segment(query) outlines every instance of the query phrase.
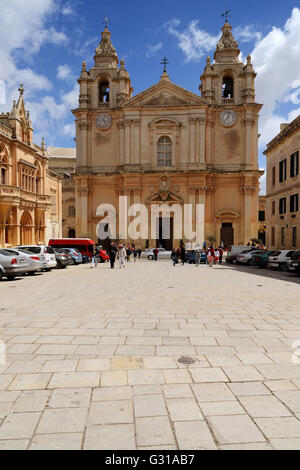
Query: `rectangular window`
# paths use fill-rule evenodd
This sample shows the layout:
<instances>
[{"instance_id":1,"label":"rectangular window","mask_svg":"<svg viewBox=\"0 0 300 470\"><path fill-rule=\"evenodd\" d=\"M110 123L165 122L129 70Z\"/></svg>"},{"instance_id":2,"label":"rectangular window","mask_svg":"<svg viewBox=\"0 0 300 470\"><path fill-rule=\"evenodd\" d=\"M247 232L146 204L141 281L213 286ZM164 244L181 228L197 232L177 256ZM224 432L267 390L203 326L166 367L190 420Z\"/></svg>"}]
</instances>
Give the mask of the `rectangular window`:
<instances>
[{"instance_id":1,"label":"rectangular window","mask_svg":"<svg viewBox=\"0 0 300 470\"><path fill-rule=\"evenodd\" d=\"M272 186L275 186L276 184L276 168L274 165L272 168Z\"/></svg>"},{"instance_id":2,"label":"rectangular window","mask_svg":"<svg viewBox=\"0 0 300 470\"><path fill-rule=\"evenodd\" d=\"M272 227L271 230L271 243L272 247L275 247L275 227Z\"/></svg>"},{"instance_id":3,"label":"rectangular window","mask_svg":"<svg viewBox=\"0 0 300 470\"><path fill-rule=\"evenodd\" d=\"M299 201L299 197L298 194L297 194L290 196L290 212L293 213L298 212Z\"/></svg>"},{"instance_id":4,"label":"rectangular window","mask_svg":"<svg viewBox=\"0 0 300 470\"><path fill-rule=\"evenodd\" d=\"M259 211L259 220L260 222L264 222L265 220L265 211Z\"/></svg>"},{"instance_id":5,"label":"rectangular window","mask_svg":"<svg viewBox=\"0 0 300 470\"><path fill-rule=\"evenodd\" d=\"M291 155L290 160L290 176L293 177L297 176L299 173L299 153L298 151Z\"/></svg>"},{"instance_id":6,"label":"rectangular window","mask_svg":"<svg viewBox=\"0 0 300 470\"><path fill-rule=\"evenodd\" d=\"M272 201L272 215L274 216L276 213L276 202L274 201Z\"/></svg>"},{"instance_id":7,"label":"rectangular window","mask_svg":"<svg viewBox=\"0 0 300 470\"><path fill-rule=\"evenodd\" d=\"M279 214L282 215L286 214L286 198L283 198L279 200Z\"/></svg>"},{"instance_id":8,"label":"rectangular window","mask_svg":"<svg viewBox=\"0 0 300 470\"><path fill-rule=\"evenodd\" d=\"M296 248L297 246L297 227L293 227L292 230L292 244L293 248Z\"/></svg>"},{"instance_id":9,"label":"rectangular window","mask_svg":"<svg viewBox=\"0 0 300 470\"><path fill-rule=\"evenodd\" d=\"M287 160L285 159L279 163L279 181L280 183L286 181L287 177Z\"/></svg>"},{"instance_id":10,"label":"rectangular window","mask_svg":"<svg viewBox=\"0 0 300 470\"><path fill-rule=\"evenodd\" d=\"M285 229L283 226L281 229L281 246L284 246L285 244Z\"/></svg>"}]
</instances>

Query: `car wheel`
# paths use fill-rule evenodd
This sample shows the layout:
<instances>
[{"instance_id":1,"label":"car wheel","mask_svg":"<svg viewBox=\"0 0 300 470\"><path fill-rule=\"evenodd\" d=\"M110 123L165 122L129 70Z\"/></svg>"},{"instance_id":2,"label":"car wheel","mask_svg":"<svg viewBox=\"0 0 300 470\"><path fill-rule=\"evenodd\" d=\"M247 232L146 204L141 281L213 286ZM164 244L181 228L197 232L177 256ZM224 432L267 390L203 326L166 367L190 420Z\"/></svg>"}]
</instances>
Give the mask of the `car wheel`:
<instances>
[{"instance_id":1,"label":"car wheel","mask_svg":"<svg viewBox=\"0 0 300 470\"><path fill-rule=\"evenodd\" d=\"M0 271L0 282L3 277L3 274L1 270Z\"/></svg>"},{"instance_id":2,"label":"car wheel","mask_svg":"<svg viewBox=\"0 0 300 470\"><path fill-rule=\"evenodd\" d=\"M51 268L46 268L45 270L46 272L50 272L51 270Z\"/></svg>"},{"instance_id":3,"label":"car wheel","mask_svg":"<svg viewBox=\"0 0 300 470\"><path fill-rule=\"evenodd\" d=\"M149 257L148 255L148 260L150 260L150 261L154 259L154 257L150 255Z\"/></svg>"},{"instance_id":4,"label":"car wheel","mask_svg":"<svg viewBox=\"0 0 300 470\"><path fill-rule=\"evenodd\" d=\"M16 276L17 275L7 275L7 279L10 281L14 280Z\"/></svg>"},{"instance_id":5,"label":"car wheel","mask_svg":"<svg viewBox=\"0 0 300 470\"><path fill-rule=\"evenodd\" d=\"M281 263L279 267L279 270L283 272L286 272L288 270L288 266L287 263Z\"/></svg>"},{"instance_id":6,"label":"car wheel","mask_svg":"<svg viewBox=\"0 0 300 470\"><path fill-rule=\"evenodd\" d=\"M76 265L76 261L72 258L71 265Z\"/></svg>"},{"instance_id":7,"label":"car wheel","mask_svg":"<svg viewBox=\"0 0 300 470\"><path fill-rule=\"evenodd\" d=\"M27 273L30 277L31 276L35 275L36 271L32 271L34 272L29 272Z\"/></svg>"}]
</instances>

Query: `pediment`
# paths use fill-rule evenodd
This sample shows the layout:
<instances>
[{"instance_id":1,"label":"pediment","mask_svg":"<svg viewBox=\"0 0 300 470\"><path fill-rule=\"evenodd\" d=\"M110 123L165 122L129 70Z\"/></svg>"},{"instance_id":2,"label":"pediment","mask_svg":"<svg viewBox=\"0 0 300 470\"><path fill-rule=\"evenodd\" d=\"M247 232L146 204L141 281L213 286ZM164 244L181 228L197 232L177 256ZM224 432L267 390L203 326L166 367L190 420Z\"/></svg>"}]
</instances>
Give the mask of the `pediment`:
<instances>
[{"instance_id":1,"label":"pediment","mask_svg":"<svg viewBox=\"0 0 300 470\"><path fill-rule=\"evenodd\" d=\"M123 104L123 108L131 107L160 107L197 106L202 106L207 104L202 98L195 94L186 90L183 88L170 82L163 81L140 93Z\"/></svg>"},{"instance_id":2,"label":"pediment","mask_svg":"<svg viewBox=\"0 0 300 470\"><path fill-rule=\"evenodd\" d=\"M183 199L179 196L171 192L166 192L162 191L155 194L146 200L146 204L165 204L169 205L178 204L183 204ZM166 194L166 198L163 197L163 194Z\"/></svg>"}]
</instances>

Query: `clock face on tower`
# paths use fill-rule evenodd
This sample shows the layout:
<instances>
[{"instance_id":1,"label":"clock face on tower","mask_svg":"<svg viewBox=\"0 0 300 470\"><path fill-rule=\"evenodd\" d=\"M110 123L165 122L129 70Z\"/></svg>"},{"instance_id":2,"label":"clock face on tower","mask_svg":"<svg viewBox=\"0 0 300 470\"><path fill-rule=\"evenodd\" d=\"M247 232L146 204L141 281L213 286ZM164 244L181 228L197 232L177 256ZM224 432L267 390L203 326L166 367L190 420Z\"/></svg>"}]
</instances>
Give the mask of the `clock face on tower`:
<instances>
[{"instance_id":1,"label":"clock face on tower","mask_svg":"<svg viewBox=\"0 0 300 470\"><path fill-rule=\"evenodd\" d=\"M109 128L112 124L112 117L107 113L102 113L98 115L96 119L96 123L97 127L103 130L105 130Z\"/></svg>"},{"instance_id":2,"label":"clock face on tower","mask_svg":"<svg viewBox=\"0 0 300 470\"><path fill-rule=\"evenodd\" d=\"M228 127L232 127L237 121L237 117L238 119L237 113L234 111L229 110L227 111L223 111L220 115L220 120L223 126Z\"/></svg>"}]
</instances>

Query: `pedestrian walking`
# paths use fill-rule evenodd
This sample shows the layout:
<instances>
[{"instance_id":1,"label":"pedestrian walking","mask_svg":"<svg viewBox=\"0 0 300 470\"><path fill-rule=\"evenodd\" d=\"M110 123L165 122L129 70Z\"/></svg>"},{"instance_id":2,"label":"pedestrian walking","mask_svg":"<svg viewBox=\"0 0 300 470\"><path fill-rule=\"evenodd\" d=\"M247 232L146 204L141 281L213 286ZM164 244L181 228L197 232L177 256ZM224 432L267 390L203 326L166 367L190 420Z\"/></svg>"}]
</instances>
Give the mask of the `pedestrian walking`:
<instances>
[{"instance_id":1,"label":"pedestrian walking","mask_svg":"<svg viewBox=\"0 0 300 470\"><path fill-rule=\"evenodd\" d=\"M118 253L119 265L120 269L123 268L125 268L125 265L126 251L124 247L124 245L120 245L118 249Z\"/></svg>"},{"instance_id":2,"label":"pedestrian walking","mask_svg":"<svg viewBox=\"0 0 300 470\"><path fill-rule=\"evenodd\" d=\"M177 266L175 265L178 264L178 260L177 253L173 248L172 252L171 257L173 264L173 266Z\"/></svg>"},{"instance_id":3,"label":"pedestrian walking","mask_svg":"<svg viewBox=\"0 0 300 470\"><path fill-rule=\"evenodd\" d=\"M201 262L201 249L199 245L197 245L195 251L195 261L196 267L200 267L199 266Z\"/></svg>"},{"instance_id":4,"label":"pedestrian walking","mask_svg":"<svg viewBox=\"0 0 300 470\"><path fill-rule=\"evenodd\" d=\"M186 258L186 251L184 247L185 246L182 246L180 252L180 256L182 264L183 265L185 264Z\"/></svg>"},{"instance_id":5,"label":"pedestrian walking","mask_svg":"<svg viewBox=\"0 0 300 470\"><path fill-rule=\"evenodd\" d=\"M158 255L159 251L156 247L153 251L154 255L154 260L157 261L158 261Z\"/></svg>"},{"instance_id":6,"label":"pedestrian walking","mask_svg":"<svg viewBox=\"0 0 300 470\"><path fill-rule=\"evenodd\" d=\"M222 265L224 252L222 247L220 247L220 251L219 249L220 253L219 260L219 264Z\"/></svg>"},{"instance_id":7,"label":"pedestrian walking","mask_svg":"<svg viewBox=\"0 0 300 470\"><path fill-rule=\"evenodd\" d=\"M98 260L99 250L98 248L95 248L93 252L91 268L97 268L98 264Z\"/></svg>"},{"instance_id":8,"label":"pedestrian walking","mask_svg":"<svg viewBox=\"0 0 300 470\"><path fill-rule=\"evenodd\" d=\"M133 250L134 262L138 261L137 260L138 254L138 250L135 249Z\"/></svg>"},{"instance_id":9,"label":"pedestrian walking","mask_svg":"<svg viewBox=\"0 0 300 470\"><path fill-rule=\"evenodd\" d=\"M115 262L117 253L118 253L118 250L115 244L115 242L112 242L109 251L109 255L110 259L111 269L114 269Z\"/></svg>"},{"instance_id":10,"label":"pedestrian walking","mask_svg":"<svg viewBox=\"0 0 300 470\"><path fill-rule=\"evenodd\" d=\"M214 264L217 264L219 261L220 253L219 249L216 249L215 251Z\"/></svg>"},{"instance_id":11,"label":"pedestrian walking","mask_svg":"<svg viewBox=\"0 0 300 470\"><path fill-rule=\"evenodd\" d=\"M138 259L140 260L141 259L142 251L140 247L138 250Z\"/></svg>"},{"instance_id":12,"label":"pedestrian walking","mask_svg":"<svg viewBox=\"0 0 300 470\"><path fill-rule=\"evenodd\" d=\"M210 268L214 267L213 266L214 260L214 256L215 256L213 247L211 247L208 252L207 257L208 263Z\"/></svg>"},{"instance_id":13,"label":"pedestrian walking","mask_svg":"<svg viewBox=\"0 0 300 470\"><path fill-rule=\"evenodd\" d=\"M130 263L130 261L132 253L131 247L128 245L126 253L127 257L127 262Z\"/></svg>"}]
</instances>

